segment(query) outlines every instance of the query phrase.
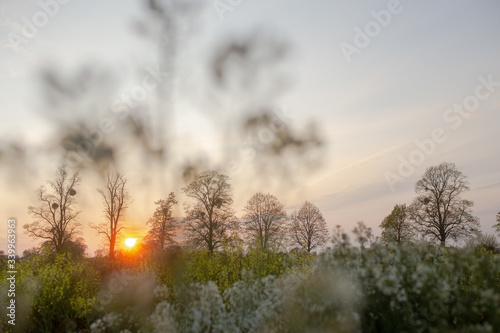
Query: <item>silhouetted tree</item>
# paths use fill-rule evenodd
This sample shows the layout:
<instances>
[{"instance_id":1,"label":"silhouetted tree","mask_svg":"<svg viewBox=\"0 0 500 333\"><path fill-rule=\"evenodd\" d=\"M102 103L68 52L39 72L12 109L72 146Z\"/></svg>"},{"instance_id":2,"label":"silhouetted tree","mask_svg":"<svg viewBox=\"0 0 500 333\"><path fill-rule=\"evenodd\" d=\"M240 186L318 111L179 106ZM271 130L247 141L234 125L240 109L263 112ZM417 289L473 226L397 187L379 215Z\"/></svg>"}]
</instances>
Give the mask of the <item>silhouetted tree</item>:
<instances>
[{"instance_id":1,"label":"silhouetted tree","mask_svg":"<svg viewBox=\"0 0 500 333\"><path fill-rule=\"evenodd\" d=\"M315 205L307 201L301 206L298 212L294 212L291 217L291 222L289 226L290 237L293 243L303 248L308 252L310 252L326 243L328 238L328 231L325 220L320 211Z\"/></svg>"},{"instance_id":2,"label":"silhouetted tree","mask_svg":"<svg viewBox=\"0 0 500 333\"><path fill-rule=\"evenodd\" d=\"M64 244L61 252L70 255L74 258L84 258L85 254L88 247L84 242L84 240L81 236L77 238L69 241ZM51 241L45 241L40 247L40 254L45 248L52 252L56 252Z\"/></svg>"},{"instance_id":3,"label":"silhouetted tree","mask_svg":"<svg viewBox=\"0 0 500 333\"><path fill-rule=\"evenodd\" d=\"M469 190L469 185L463 173L457 170L454 163L442 163L440 165L429 167L422 178L415 184L415 191L420 194L414 200L408 210L408 216L410 220L419 232L424 236L429 236L444 245L449 238L456 240L456 239L469 236L475 231L479 230L479 222L478 218L472 215L473 201L462 199L460 195Z\"/></svg>"},{"instance_id":4,"label":"silhouetted tree","mask_svg":"<svg viewBox=\"0 0 500 333\"><path fill-rule=\"evenodd\" d=\"M40 206L28 206L28 212L34 217L35 221L29 224L24 224L25 233L31 237L41 239L57 253L64 253L66 245L74 239L79 233L80 224L75 221L80 212L75 210L76 201L75 197L76 193L75 189L81 180L78 170L71 175L64 164L56 170L56 179L48 182L50 193L44 185L35 191L40 202Z\"/></svg>"},{"instance_id":5,"label":"silhouetted tree","mask_svg":"<svg viewBox=\"0 0 500 333\"><path fill-rule=\"evenodd\" d=\"M157 207L152 216L146 223L150 225L150 229L145 238L147 242L151 243L153 247L163 251L165 247L168 243L172 243L175 236L175 232L177 225L172 213L173 206L178 203L173 192L171 192L166 200L161 199L155 202Z\"/></svg>"},{"instance_id":6,"label":"silhouetted tree","mask_svg":"<svg viewBox=\"0 0 500 333\"><path fill-rule=\"evenodd\" d=\"M278 245L280 239L285 236L287 215L281 202L274 196L269 194L255 193L247 203L244 209L245 213L242 223L247 239L252 242L256 242L261 249L267 250Z\"/></svg>"},{"instance_id":7,"label":"silhouetted tree","mask_svg":"<svg viewBox=\"0 0 500 333\"><path fill-rule=\"evenodd\" d=\"M491 252L494 254L500 254L500 245L495 236L491 234L484 234L480 232L476 232L474 236L467 240L466 246L473 248L477 250L481 248Z\"/></svg>"},{"instance_id":8,"label":"silhouetted tree","mask_svg":"<svg viewBox=\"0 0 500 333\"><path fill-rule=\"evenodd\" d=\"M493 226L497 231L498 232L500 232L500 212L499 212L496 217L497 222L498 223Z\"/></svg>"},{"instance_id":9,"label":"silhouetted tree","mask_svg":"<svg viewBox=\"0 0 500 333\"><path fill-rule=\"evenodd\" d=\"M42 248L40 247L33 247L28 249L27 249L23 251L23 258L29 258L35 256L40 255L41 251L42 253Z\"/></svg>"},{"instance_id":10,"label":"silhouetted tree","mask_svg":"<svg viewBox=\"0 0 500 333\"><path fill-rule=\"evenodd\" d=\"M80 237L75 240L73 240L69 242L65 245L65 252L70 254L74 257L77 258L81 258L85 256L88 247L84 242L84 238Z\"/></svg>"},{"instance_id":11,"label":"silhouetted tree","mask_svg":"<svg viewBox=\"0 0 500 333\"><path fill-rule=\"evenodd\" d=\"M91 227L104 236L105 241L109 246L109 257L113 259L115 256L115 246L124 227L119 225L120 221L123 217L128 205L131 201L130 196L126 188L127 179L120 172L112 173L108 172L105 187L101 189L97 189L103 200L104 206L104 212L106 221L98 225L90 224Z\"/></svg>"},{"instance_id":12,"label":"silhouetted tree","mask_svg":"<svg viewBox=\"0 0 500 333\"><path fill-rule=\"evenodd\" d=\"M405 203L401 205L395 205L391 213L383 219L379 227L382 228L381 240L385 243L395 242L399 244L410 241L414 236L414 232L413 227L407 218L407 207Z\"/></svg>"},{"instance_id":13,"label":"silhouetted tree","mask_svg":"<svg viewBox=\"0 0 500 333\"><path fill-rule=\"evenodd\" d=\"M231 187L229 183L229 177L216 171L205 171L194 178L187 186L182 189L187 196L195 201L192 207L185 205L186 216L185 220L189 240L193 245L207 248L210 253L213 253L221 244L224 240L228 240L229 236L228 232L235 227L235 221L234 212L231 207L233 201Z\"/></svg>"}]
</instances>

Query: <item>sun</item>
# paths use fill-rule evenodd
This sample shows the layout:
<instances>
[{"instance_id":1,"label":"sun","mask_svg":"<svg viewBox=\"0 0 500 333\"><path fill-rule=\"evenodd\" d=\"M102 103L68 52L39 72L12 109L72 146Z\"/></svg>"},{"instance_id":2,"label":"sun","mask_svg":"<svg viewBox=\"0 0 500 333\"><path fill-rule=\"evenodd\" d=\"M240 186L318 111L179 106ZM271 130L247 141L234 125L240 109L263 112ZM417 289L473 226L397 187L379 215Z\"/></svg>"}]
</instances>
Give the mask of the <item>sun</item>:
<instances>
[{"instance_id":1,"label":"sun","mask_svg":"<svg viewBox=\"0 0 500 333\"><path fill-rule=\"evenodd\" d=\"M135 238L129 238L125 239L125 242L124 242L127 247L131 248L135 246L137 242L137 239Z\"/></svg>"}]
</instances>

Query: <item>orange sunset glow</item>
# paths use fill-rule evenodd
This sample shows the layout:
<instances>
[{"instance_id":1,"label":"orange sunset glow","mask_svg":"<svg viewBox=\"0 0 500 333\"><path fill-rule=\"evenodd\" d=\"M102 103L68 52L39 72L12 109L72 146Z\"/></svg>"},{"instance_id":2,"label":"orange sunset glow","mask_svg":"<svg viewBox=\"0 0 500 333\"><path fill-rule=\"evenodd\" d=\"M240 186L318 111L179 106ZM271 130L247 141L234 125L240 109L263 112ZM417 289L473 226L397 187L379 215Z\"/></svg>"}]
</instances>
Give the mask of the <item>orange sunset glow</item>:
<instances>
[{"instance_id":1,"label":"orange sunset glow","mask_svg":"<svg viewBox=\"0 0 500 333\"><path fill-rule=\"evenodd\" d=\"M137 238L126 238L124 242L125 245L129 248L133 248L137 243Z\"/></svg>"}]
</instances>

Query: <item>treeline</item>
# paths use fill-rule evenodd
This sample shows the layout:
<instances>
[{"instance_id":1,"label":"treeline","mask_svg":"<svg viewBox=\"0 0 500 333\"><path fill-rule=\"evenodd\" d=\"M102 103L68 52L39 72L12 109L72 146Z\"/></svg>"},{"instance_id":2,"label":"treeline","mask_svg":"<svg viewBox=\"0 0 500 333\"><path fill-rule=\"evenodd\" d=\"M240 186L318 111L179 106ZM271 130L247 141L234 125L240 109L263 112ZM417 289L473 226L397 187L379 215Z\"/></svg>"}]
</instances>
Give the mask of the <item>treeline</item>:
<instances>
[{"instance_id":1,"label":"treeline","mask_svg":"<svg viewBox=\"0 0 500 333\"><path fill-rule=\"evenodd\" d=\"M176 239L182 233L182 244L197 249L205 249L211 254L226 246L235 246L243 244L248 248L256 248L266 251L302 251L311 253L325 247L331 239L325 220L319 208L306 200L299 209L290 214L285 211L283 203L273 194L256 193L247 201L241 217L237 217L233 208L233 195L229 177L217 171L209 170L196 175L182 190L189 200L183 204L185 217L181 219L173 217L173 209L178 203L175 193L171 192L168 196L155 202L156 208L151 217L146 223L149 229L141 245L143 250L151 252L160 251L177 244ZM463 193L470 190L467 178L452 162L429 167L414 187L417 195L410 205L398 204L380 225L382 229L381 240L386 243L395 242L399 244L420 239L436 241L444 246L449 239L458 240L480 234L479 219L472 214L473 202L462 198ZM55 179L48 182L49 190L44 185L37 189L38 205L27 207L34 219L32 223L24 225L25 232L33 238L43 240L43 247L47 247L56 253L66 253L83 254L85 248L84 241L80 236L81 225L77 220L79 213L75 197L81 181L78 171L71 173L64 164L58 168ZM107 173L105 185L97 190L102 199L104 210L104 222L90 225L106 244L108 256L113 259L117 251L117 242L125 229L122 220L131 202L131 196L127 189L127 180L122 172ZM494 244L497 240L490 234L482 238ZM496 228L500 230L500 216L499 212ZM371 234L371 230L360 224L364 228ZM341 229L338 225L335 234Z\"/></svg>"},{"instance_id":2,"label":"treeline","mask_svg":"<svg viewBox=\"0 0 500 333\"><path fill-rule=\"evenodd\" d=\"M462 198L462 194L470 190L469 184L465 175L457 169L454 163L443 163L428 168L421 179L415 185L415 191L417 195L410 205L402 204L395 205L391 213L385 217L380 225L382 229L381 240L386 243L395 242L399 244L416 240L420 238L435 241L444 245L450 240L456 241L461 239L486 245L494 252L498 252L500 247L493 234L482 234L480 227L479 218L473 215L472 209L474 205L473 201ZM500 213L497 213L497 224L493 227L500 232Z\"/></svg>"},{"instance_id":3,"label":"treeline","mask_svg":"<svg viewBox=\"0 0 500 333\"><path fill-rule=\"evenodd\" d=\"M313 252L328 243L328 229L324 218L318 207L307 201L297 210L291 214L286 213L283 203L273 194L255 193L248 201L244 209L244 215L238 219L232 206L233 202L232 190L229 177L219 172L211 170L198 174L182 191L190 200L184 204L185 216L181 221L173 216L173 207L179 204L173 191L166 197L155 202L156 208L147 223L149 230L143 241L143 249L161 251L168 247L176 244L175 239L180 231L184 235L184 244L194 248L202 248L212 253L220 249L224 245L235 245L243 242L250 247L256 247L262 250L280 251L291 248L300 251ZM25 232L33 238L44 240L43 246L48 247L58 254L82 249L83 239L78 237L81 226L76 219L80 213L76 208L76 190L81 181L78 171L71 174L66 166L61 166L57 171L55 180L48 182L50 191L43 186L36 190L40 205L27 208L36 221L24 226ZM97 190L103 201L105 222L90 225L107 245L109 257L115 258L117 243L125 227L122 220L131 202L131 197L127 189L127 180L122 173L107 173L106 186Z\"/></svg>"}]
</instances>

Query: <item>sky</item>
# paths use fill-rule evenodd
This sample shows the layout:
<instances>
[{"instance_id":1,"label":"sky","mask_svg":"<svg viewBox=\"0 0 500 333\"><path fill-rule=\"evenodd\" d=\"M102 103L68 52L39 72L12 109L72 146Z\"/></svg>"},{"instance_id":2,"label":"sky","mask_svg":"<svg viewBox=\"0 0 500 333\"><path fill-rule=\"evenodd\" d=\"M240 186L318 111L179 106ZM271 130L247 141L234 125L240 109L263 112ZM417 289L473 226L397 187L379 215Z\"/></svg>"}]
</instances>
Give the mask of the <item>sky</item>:
<instances>
[{"instance_id":1,"label":"sky","mask_svg":"<svg viewBox=\"0 0 500 333\"><path fill-rule=\"evenodd\" d=\"M475 202L474 214L480 218L482 231L492 233L496 214L500 209L500 160L498 123L500 119L500 3L496 1L311 1L281 0L205 1L205 7L186 23L189 31L183 36L178 68L181 96L175 99L175 119L170 126L174 156L180 161L204 154L209 157L208 165L220 165L226 150L244 145L239 139L229 139L222 134L235 125L231 121L243 103L255 103L253 91L236 91L230 95L213 88L208 69L218 46L231 39L239 40L253 34L268 36L287 45L287 57L274 66L266 67L258 84L264 90L277 77L277 91L266 95L275 112L287 115L286 125L300 132L311 121L325 141L317 167L293 165L286 171L294 176L280 174L260 175L247 167L231 176L237 214L241 215L245 202L257 191L270 192L278 196L290 213L308 199L321 209L330 229L339 224L349 231L361 220L380 234L379 224L398 202L410 204L415 195L413 186L429 166L452 161L469 179L471 191L463 195ZM43 68L55 68L63 73L74 73L89 64L113 74L116 91L128 91L142 80L148 68L155 68L156 52L147 38L137 33L137 23L146 17L143 2L137 0L111 1L1 0L0 5L0 140L4 143L15 141L29 147L29 155L22 161L2 159L2 200L0 205L4 221L13 216L18 219L18 243L20 251L37 244L22 233L22 225L31 221L26 206L35 204L34 190L52 177L59 162L58 157L45 148L53 143L55 118L46 116L40 73ZM154 201L174 190L182 203L187 199L181 195L181 182L159 183L148 179L149 167L135 155L135 149L127 146L119 152L134 200L125 218L126 236L141 237L147 229L145 222L154 211ZM79 200L80 220L91 256L100 243L88 223L102 220L102 205L95 189L102 186L102 178L89 171L84 171ZM7 222L0 229L0 248L6 248ZM257 154L253 161L236 161L245 164L265 160L266 156ZM15 172L22 169L16 162L31 166L29 173ZM27 24L34 25L36 32L25 36ZM91 118L83 112L77 117ZM176 214L183 215L181 204ZM103 83L102 94L107 94Z\"/></svg>"}]
</instances>

